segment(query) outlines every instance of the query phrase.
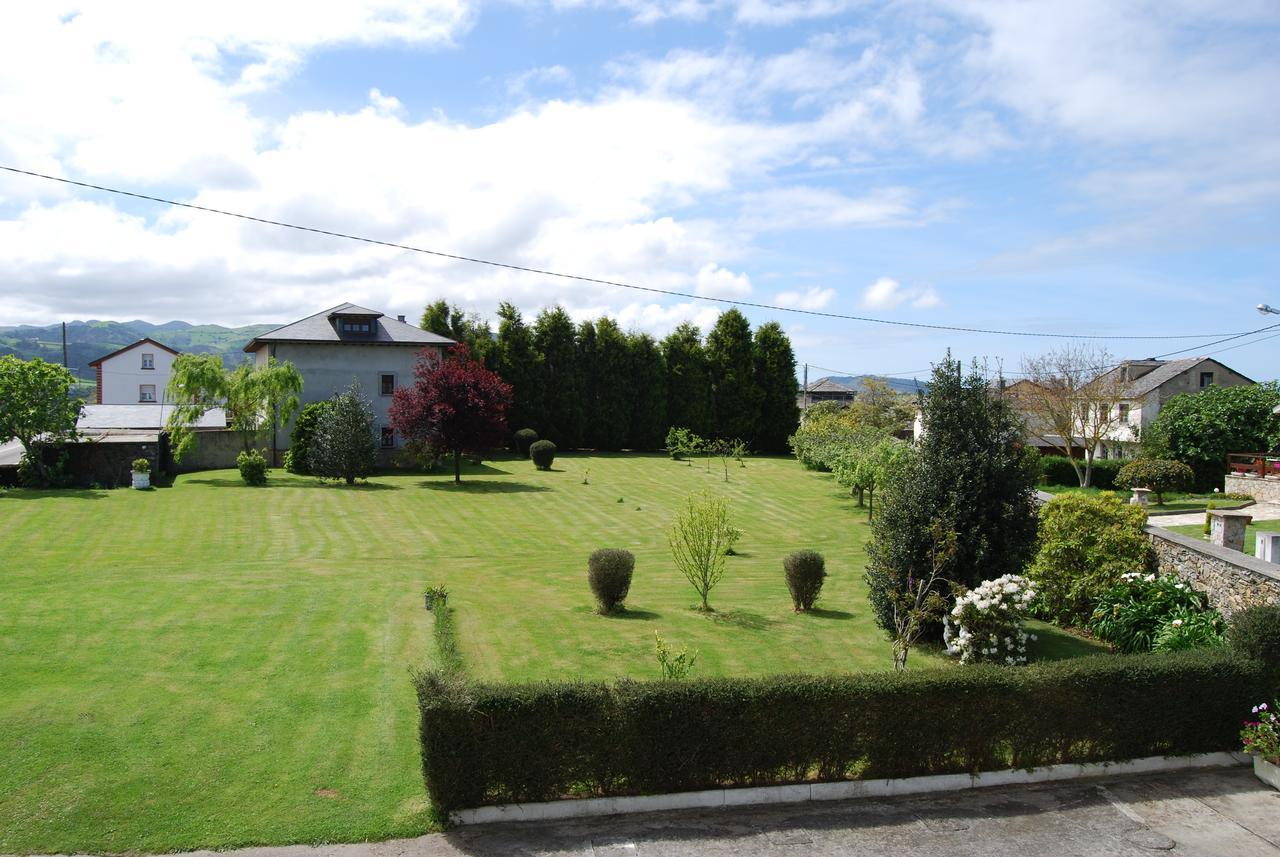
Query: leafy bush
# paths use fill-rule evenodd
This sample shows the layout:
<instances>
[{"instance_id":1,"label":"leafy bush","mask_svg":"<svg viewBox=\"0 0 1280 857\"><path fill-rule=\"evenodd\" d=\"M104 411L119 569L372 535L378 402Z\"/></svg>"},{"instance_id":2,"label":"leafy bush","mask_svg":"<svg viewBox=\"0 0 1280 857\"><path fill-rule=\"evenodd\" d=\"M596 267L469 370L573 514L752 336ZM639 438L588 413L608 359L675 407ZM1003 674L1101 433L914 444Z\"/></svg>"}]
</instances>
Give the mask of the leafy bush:
<instances>
[{"instance_id":1,"label":"leafy bush","mask_svg":"<svg viewBox=\"0 0 1280 857\"><path fill-rule=\"evenodd\" d=\"M784 558L783 563L786 581L796 613L812 609L819 596L826 576L825 567L825 559L821 553L811 550L802 550L793 553Z\"/></svg>"},{"instance_id":2,"label":"leafy bush","mask_svg":"<svg viewBox=\"0 0 1280 857\"><path fill-rule=\"evenodd\" d=\"M1164 504L1163 494L1170 491L1187 490L1194 483L1195 473L1188 465L1172 460L1139 458L1125 463L1117 473L1114 481L1117 487L1128 489L1143 487L1155 491L1157 504Z\"/></svg>"},{"instance_id":3,"label":"leafy bush","mask_svg":"<svg viewBox=\"0 0 1280 857\"><path fill-rule=\"evenodd\" d=\"M354 382L348 389L331 397L327 408L319 414L309 444L309 470L322 479L342 480L350 486L358 479L366 479L376 465L377 448L373 430L373 416L371 403L361 395L359 385Z\"/></svg>"},{"instance_id":4,"label":"leafy bush","mask_svg":"<svg viewBox=\"0 0 1280 857\"><path fill-rule=\"evenodd\" d=\"M1090 657L1034 664L1014 670L981 663L965 669L749 678L700 678L683 681L593 683L574 681L496 685L466 682L438 671L416 674L423 772L432 803L446 812L469 806L551 800L574 794L584 796L643 794L853 778L877 779L1224 751L1237 747L1239 714L1273 693L1263 664L1224 647L1186 652Z\"/></svg>"},{"instance_id":5,"label":"leafy bush","mask_svg":"<svg viewBox=\"0 0 1280 857\"><path fill-rule=\"evenodd\" d=\"M709 593L723 576L726 549L737 539L733 534L735 530L730 521L727 502L723 498L704 491L687 498L685 504L677 513L668 534L668 539L676 566L700 595L702 611L711 611L708 599Z\"/></svg>"},{"instance_id":6,"label":"leafy bush","mask_svg":"<svg viewBox=\"0 0 1280 857\"><path fill-rule=\"evenodd\" d=\"M628 550L618 549L598 549L591 554L588 561L588 578L590 587L598 603L600 613L609 614L620 607L627 597L631 583L635 562L634 554Z\"/></svg>"},{"instance_id":7,"label":"leafy bush","mask_svg":"<svg viewBox=\"0 0 1280 857\"><path fill-rule=\"evenodd\" d=\"M1280 716L1276 713L1280 705L1275 702L1269 703L1264 702L1252 707L1252 712L1258 719L1246 721L1240 735L1244 752L1260 756L1273 764L1280 764Z\"/></svg>"},{"instance_id":8,"label":"leafy bush","mask_svg":"<svg viewBox=\"0 0 1280 857\"><path fill-rule=\"evenodd\" d=\"M682 647L679 652L673 652L655 630L655 655L659 664L663 678L667 680L682 680L687 678L696 662L698 655L697 651L690 652L687 647Z\"/></svg>"},{"instance_id":9,"label":"leafy bush","mask_svg":"<svg viewBox=\"0 0 1280 857\"><path fill-rule=\"evenodd\" d=\"M1223 484L1228 454L1236 452L1258 452L1272 449L1280 439L1280 421L1272 411L1280 402L1280 385L1273 381L1262 384L1247 384L1229 387L1213 385L1199 392L1174 396L1163 405L1155 421L1142 432L1142 444L1144 457L1179 460L1190 466L1195 473L1197 490L1210 490Z\"/></svg>"},{"instance_id":10,"label":"leafy bush","mask_svg":"<svg viewBox=\"0 0 1280 857\"><path fill-rule=\"evenodd\" d=\"M1192 644L1214 645L1224 640L1225 624L1216 610L1209 607L1206 596L1196 591L1173 575L1127 573L1113 586L1102 594L1088 626L1099 638L1109 643L1118 651L1128 653L1150 651L1163 639L1162 648L1185 648Z\"/></svg>"},{"instance_id":11,"label":"leafy bush","mask_svg":"<svg viewBox=\"0 0 1280 857\"><path fill-rule=\"evenodd\" d=\"M556 456L557 448L555 444L547 440L539 440L532 443L529 448L529 455L538 470L550 470Z\"/></svg>"},{"instance_id":12,"label":"leafy bush","mask_svg":"<svg viewBox=\"0 0 1280 857\"><path fill-rule=\"evenodd\" d=\"M523 458L528 458L531 445L539 440L538 434L534 429L525 428L515 432L513 437L517 453Z\"/></svg>"},{"instance_id":13,"label":"leafy bush","mask_svg":"<svg viewBox=\"0 0 1280 857\"><path fill-rule=\"evenodd\" d=\"M705 440L687 428L673 426L668 431L665 442L670 456L673 460L679 460L698 453L707 445Z\"/></svg>"},{"instance_id":14,"label":"leafy bush","mask_svg":"<svg viewBox=\"0 0 1280 857\"><path fill-rule=\"evenodd\" d=\"M253 486L260 486L266 483L268 470L266 460L258 450L241 451L237 456L236 463L243 481L247 484Z\"/></svg>"},{"instance_id":15,"label":"leafy bush","mask_svg":"<svg viewBox=\"0 0 1280 857\"><path fill-rule=\"evenodd\" d=\"M1027 642L1035 637L1023 631L1023 622L1035 592L1027 579L1017 575L1005 575L997 579L985 581L973 590L958 597L948 616L944 618L944 640L948 654L959 657L962 663L989 662L1008 665L1027 664Z\"/></svg>"},{"instance_id":16,"label":"leafy bush","mask_svg":"<svg viewBox=\"0 0 1280 857\"><path fill-rule=\"evenodd\" d=\"M145 458L137 458L131 462L131 471L135 473L150 473L151 467L150 461Z\"/></svg>"},{"instance_id":17,"label":"leafy bush","mask_svg":"<svg viewBox=\"0 0 1280 857\"><path fill-rule=\"evenodd\" d=\"M1039 548L1026 573L1040 593L1034 608L1037 614L1051 621L1070 626L1081 626L1088 622L1101 593L1116 583L1123 573L1148 571L1154 561L1154 550L1144 531L1146 513L1141 507L1128 505L1114 497L1064 493L1043 505L1039 513Z\"/></svg>"},{"instance_id":18,"label":"leafy bush","mask_svg":"<svg viewBox=\"0 0 1280 857\"><path fill-rule=\"evenodd\" d=\"M1079 486L1079 481L1069 459L1064 456L1054 455L1040 456L1038 464L1041 482L1046 485ZM1103 490L1110 490L1114 488L1116 475L1126 462L1118 459L1102 459L1094 458L1090 486Z\"/></svg>"},{"instance_id":19,"label":"leafy bush","mask_svg":"<svg viewBox=\"0 0 1280 857\"><path fill-rule=\"evenodd\" d=\"M1244 654L1262 661L1276 670L1280 670L1280 606L1272 605L1264 606L1260 605L1246 608L1236 612L1232 616L1228 631L1228 641L1232 647Z\"/></svg>"},{"instance_id":20,"label":"leafy bush","mask_svg":"<svg viewBox=\"0 0 1280 857\"><path fill-rule=\"evenodd\" d=\"M812 407L805 415L804 422L788 440L794 454L806 469L825 471L832 470L837 457L856 441L859 430L857 423L846 409L815 412Z\"/></svg>"},{"instance_id":21,"label":"leafy bush","mask_svg":"<svg viewBox=\"0 0 1280 857\"><path fill-rule=\"evenodd\" d=\"M284 467L288 472L303 475L311 475L311 443L316 427L324 413L332 406L329 400L308 403L301 408L290 436L290 447L284 458Z\"/></svg>"}]
</instances>

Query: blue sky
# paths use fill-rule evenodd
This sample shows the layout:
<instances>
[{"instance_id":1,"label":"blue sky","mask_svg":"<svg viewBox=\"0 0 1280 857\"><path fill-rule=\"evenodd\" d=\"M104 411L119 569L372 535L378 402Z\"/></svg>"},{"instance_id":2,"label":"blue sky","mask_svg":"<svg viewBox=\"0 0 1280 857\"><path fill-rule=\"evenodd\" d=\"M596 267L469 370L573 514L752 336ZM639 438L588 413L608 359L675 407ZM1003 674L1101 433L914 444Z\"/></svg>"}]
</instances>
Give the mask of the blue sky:
<instances>
[{"instance_id":1,"label":"blue sky","mask_svg":"<svg viewBox=\"0 0 1280 857\"><path fill-rule=\"evenodd\" d=\"M194 13L161 3L26 4L0 34L0 163L434 249L704 295L911 322L1104 336L1237 333L1270 323L1251 307L1280 300L1280 110L1280 5L1263 2L1050 3L820 0L657 0L484 3L455 0L396 3L369 0L340 5L230 2ZM685 318L707 327L717 305L505 272L198 215L7 176L0 178L0 323L102 318L219 322L286 321L347 299L414 316L425 301L442 296L488 316L507 298L531 314L558 301L579 318L605 313L660 336ZM948 349L1017 371L1022 358L1054 347L1052 339L937 332L751 309L752 320L780 319L804 362L853 372L922 373ZM1278 340L1250 338L1209 346L1205 339L1097 341L1116 358L1225 350L1220 358L1253 377L1271 379Z\"/></svg>"}]
</instances>

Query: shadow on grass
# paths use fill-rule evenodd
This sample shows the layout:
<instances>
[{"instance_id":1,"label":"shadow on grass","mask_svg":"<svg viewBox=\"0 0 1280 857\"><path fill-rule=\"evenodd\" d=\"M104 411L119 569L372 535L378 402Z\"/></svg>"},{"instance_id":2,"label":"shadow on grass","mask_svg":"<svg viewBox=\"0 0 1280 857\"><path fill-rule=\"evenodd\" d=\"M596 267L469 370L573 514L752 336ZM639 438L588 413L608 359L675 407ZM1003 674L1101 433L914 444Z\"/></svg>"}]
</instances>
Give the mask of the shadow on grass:
<instances>
[{"instance_id":1,"label":"shadow on grass","mask_svg":"<svg viewBox=\"0 0 1280 857\"><path fill-rule=\"evenodd\" d=\"M637 609L620 608L609 614L601 614L596 607L581 605L570 608L571 612L598 616L603 619L618 620L630 620L649 621L661 618L661 614L652 611Z\"/></svg>"},{"instance_id":2,"label":"shadow on grass","mask_svg":"<svg viewBox=\"0 0 1280 857\"><path fill-rule=\"evenodd\" d=\"M27 501L51 498L70 498L84 500L97 500L104 499L108 489L98 489L76 488L53 489L0 488L0 500L22 500ZM118 490L133 490L131 489L114 489Z\"/></svg>"},{"instance_id":3,"label":"shadow on grass","mask_svg":"<svg viewBox=\"0 0 1280 857\"><path fill-rule=\"evenodd\" d=\"M770 618L758 613L742 610L723 612L714 612L707 614L716 623L729 625L746 630L765 630L776 624L778 620Z\"/></svg>"},{"instance_id":4,"label":"shadow on grass","mask_svg":"<svg viewBox=\"0 0 1280 857\"><path fill-rule=\"evenodd\" d=\"M842 621L853 620L854 614L846 611L825 609L818 607L814 607L804 612L808 615L823 619Z\"/></svg>"},{"instance_id":5,"label":"shadow on grass","mask_svg":"<svg viewBox=\"0 0 1280 857\"><path fill-rule=\"evenodd\" d=\"M451 479L419 482L419 486L430 490L447 491L469 494L499 494L541 492L546 492L552 490L547 487L522 483L483 481L468 481L464 478L462 482L456 483Z\"/></svg>"},{"instance_id":6,"label":"shadow on grass","mask_svg":"<svg viewBox=\"0 0 1280 857\"><path fill-rule=\"evenodd\" d=\"M364 491L401 490L400 486L376 482L358 482L350 486L343 482L323 481L316 479L300 478L281 481L269 479L263 486L250 486L241 479L235 478L206 478L204 479L188 479L185 483L218 487L238 487L258 490L274 488L316 488L333 490Z\"/></svg>"}]
</instances>

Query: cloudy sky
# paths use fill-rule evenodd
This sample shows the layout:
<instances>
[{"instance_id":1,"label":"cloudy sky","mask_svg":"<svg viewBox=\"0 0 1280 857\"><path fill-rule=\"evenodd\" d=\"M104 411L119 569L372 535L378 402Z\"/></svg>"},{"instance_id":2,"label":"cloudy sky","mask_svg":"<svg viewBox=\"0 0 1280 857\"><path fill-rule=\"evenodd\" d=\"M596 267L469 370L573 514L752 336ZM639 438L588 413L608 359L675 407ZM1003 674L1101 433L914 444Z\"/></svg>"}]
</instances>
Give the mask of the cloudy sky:
<instances>
[{"instance_id":1,"label":"cloudy sky","mask_svg":"<svg viewBox=\"0 0 1280 857\"><path fill-rule=\"evenodd\" d=\"M814 310L932 324L1106 335L1230 334L1270 324L1251 307L1280 300L1280 5L1273 0L1031 3L952 0L554 0L383 2L49 2L10 4L0 34L0 164L453 253L685 292ZM659 336L683 318L709 324L717 305L488 268L200 214L0 173L0 324L96 318L238 323L291 320L345 300L416 317L424 302L441 296L490 316L504 297L530 313L558 301L579 317L608 313ZM949 348L1016 366L1021 356L1053 345L1044 339L927 331L753 309L752 320L780 319L792 335L800 360L840 370L916 375ZM1228 348L1220 358L1256 378L1272 378L1280 339L1204 345L1205 339L1106 341L1116 357Z\"/></svg>"}]
</instances>

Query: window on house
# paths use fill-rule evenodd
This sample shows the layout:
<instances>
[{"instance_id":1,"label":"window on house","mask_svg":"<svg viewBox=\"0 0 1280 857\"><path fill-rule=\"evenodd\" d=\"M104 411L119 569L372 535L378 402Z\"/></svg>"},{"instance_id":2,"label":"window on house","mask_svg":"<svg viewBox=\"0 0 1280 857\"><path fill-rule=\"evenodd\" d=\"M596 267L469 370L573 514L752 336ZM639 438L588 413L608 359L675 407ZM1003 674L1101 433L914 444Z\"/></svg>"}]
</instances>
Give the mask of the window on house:
<instances>
[{"instance_id":1,"label":"window on house","mask_svg":"<svg viewBox=\"0 0 1280 857\"><path fill-rule=\"evenodd\" d=\"M141 356L141 368L144 370L152 370L155 368L154 363L154 354L148 353L143 353Z\"/></svg>"},{"instance_id":2,"label":"window on house","mask_svg":"<svg viewBox=\"0 0 1280 857\"><path fill-rule=\"evenodd\" d=\"M395 441L394 430L390 427L381 427L380 438L380 444L383 449L395 448Z\"/></svg>"},{"instance_id":3,"label":"window on house","mask_svg":"<svg viewBox=\"0 0 1280 857\"><path fill-rule=\"evenodd\" d=\"M1108 404L1107 406L1102 406L1100 407L1102 418L1102 422L1105 423L1110 422L1111 418L1111 408Z\"/></svg>"},{"instance_id":4,"label":"window on house","mask_svg":"<svg viewBox=\"0 0 1280 857\"><path fill-rule=\"evenodd\" d=\"M1118 417L1120 422L1127 425L1130 420L1130 406L1127 404L1118 404Z\"/></svg>"},{"instance_id":5,"label":"window on house","mask_svg":"<svg viewBox=\"0 0 1280 857\"><path fill-rule=\"evenodd\" d=\"M139 402L156 402L156 386L143 384L139 388Z\"/></svg>"},{"instance_id":6,"label":"window on house","mask_svg":"<svg viewBox=\"0 0 1280 857\"><path fill-rule=\"evenodd\" d=\"M355 321L343 320L340 324L341 332L354 333L361 333L366 334L371 331L371 324L367 321Z\"/></svg>"},{"instance_id":7,"label":"window on house","mask_svg":"<svg viewBox=\"0 0 1280 857\"><path fill-rule=\"evenodd\" d=\"M380 374L380 395L387 396L393 395L395 388L395 382L396 376L391 373Z\"/></svg>"},{"instance_id":8,"label":"window on house","mask_svg":"<svg viewBox=\"0 0 1280 857\"><path fill-rule=\"evenodd\" d=\"M1199 375L1199 385L1200 389L1205 389L1208 387L1213 385L1214 373L1212 372L1201 372Z\"/></svg>"}]
</instances>

